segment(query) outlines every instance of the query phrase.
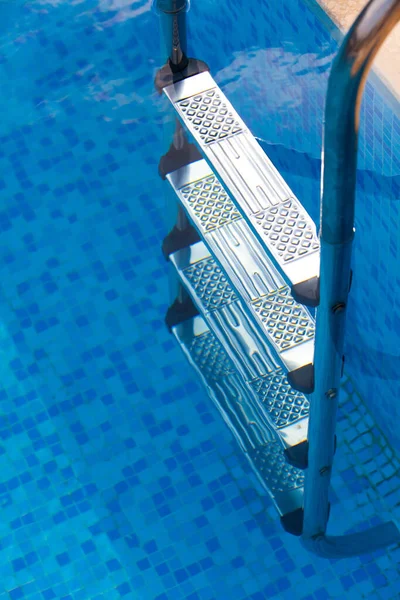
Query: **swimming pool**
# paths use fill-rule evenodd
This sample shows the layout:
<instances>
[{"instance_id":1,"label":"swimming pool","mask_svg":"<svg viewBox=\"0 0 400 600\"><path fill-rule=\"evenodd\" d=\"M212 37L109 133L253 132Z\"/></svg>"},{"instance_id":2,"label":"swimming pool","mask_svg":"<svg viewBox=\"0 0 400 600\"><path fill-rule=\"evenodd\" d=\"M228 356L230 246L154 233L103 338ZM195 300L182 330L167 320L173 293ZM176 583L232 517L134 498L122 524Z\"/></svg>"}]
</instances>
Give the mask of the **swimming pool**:
<instances>
[{"instance_id":1,"label":"swimming pool","mask_svg":"<svg viewBox=\"0 0 400 600\"><path fill-rule=\"evenodd\" d=\"M157 176L158 160L165 148L172 119L167 106L153 91L153 77L162 60L158 39L158 24L149 0L18 1L0 4L1 44L0 63L4 81L0 187L3 200L0 222L2 384L0 427L0 501L2 509L1 532L0 598L83 600L126 598L150 600L206 600L282 598L396 598L399 582L397 549L345 561L325 561L306 554L298 541L282 532L273 508L225 426L163 325L168 300L167 269L159 248L166 231L163 182ZM356 247L352 313L348 335L347 370L364 399L362 403L350 380L344 386L333 487L331 526L339 532L398 514L398 460L374 422L389 436L394 450L400 446L395 425L399 410L392 400L399 386L395 373L397 313L394 297L397 220L398 160L394 154L399 146L397 107L381 90L369 86L363 114L359 183L362 196L357 226L362 232ZM330 27L312 2L291 0L282 6L254 0L222 4L209 0L193 4L190 19L192 52L210 64L213 74L313 217L318 218L319 177L323 103L329 66L337 46ZM383 352L393 357L383 363L388 372L375 374L370 367Z\"/></svg>"}]
</instances>

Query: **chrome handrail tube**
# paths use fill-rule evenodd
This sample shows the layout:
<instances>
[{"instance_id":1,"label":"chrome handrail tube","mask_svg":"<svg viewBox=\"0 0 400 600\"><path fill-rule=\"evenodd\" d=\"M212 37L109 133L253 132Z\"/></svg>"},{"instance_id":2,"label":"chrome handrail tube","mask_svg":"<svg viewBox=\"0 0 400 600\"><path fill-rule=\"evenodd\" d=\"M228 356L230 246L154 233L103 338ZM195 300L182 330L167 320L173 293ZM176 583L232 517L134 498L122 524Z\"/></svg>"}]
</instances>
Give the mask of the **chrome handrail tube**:
<instances>
[{"instance_id":1,"label":"chrome handrail tube","mask_svg":"<svg viewBox=\"0 0 400 600\"><path fill-rule=\"evenodd\" d=\"M308 466L306 475L302 542L305 546L320 555L335 557L356 555L399 541L399 531L394 523L386 523L360 535L332 537L325 536L329 514L329 504L328 497L335 445L334 441L338 395L342 367L346 312L350 282L351 251L354 232L355 196L359 119L362 96L367 76L377 52L393 28L400 19L400 0L370 0L345 37L333 64L329 78L326 104L322 164L322 187L320 232L321 248L320 279L320 302L317 312L314 368L315 386L311 401L308 439L309 443Z\"/></svg>"},{"instance_id":2,"label":"chrome handrail tube","mask_svg":"<svg viewBox=\"0 0 400 600\"><path fill-rule=\"evenodd\" d=\"M188 63L187 52L187 36L186 15L188 8L188 0L157 0L157 9L160 15L163 41L166 53L169 58L169 63L173 71L181 71L185 69Z\"/></svg>"}]
</instances>

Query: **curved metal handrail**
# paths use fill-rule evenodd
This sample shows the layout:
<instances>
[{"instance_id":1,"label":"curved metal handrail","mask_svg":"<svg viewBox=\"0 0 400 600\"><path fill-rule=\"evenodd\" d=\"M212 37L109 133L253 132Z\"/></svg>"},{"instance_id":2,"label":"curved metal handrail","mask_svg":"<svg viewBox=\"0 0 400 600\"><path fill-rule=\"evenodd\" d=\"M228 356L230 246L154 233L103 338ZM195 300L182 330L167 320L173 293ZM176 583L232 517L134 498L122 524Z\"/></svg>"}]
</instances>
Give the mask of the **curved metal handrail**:
<instances>
[{"instance_id":1,"label":"curved metal handrail","mask_svg":"<svg viewBox=\"0 0 400 600\"><path fill-rule=\"evenodd\" d=\"M302 543L310 550L321 556L336 558L361 554L400 541L400 534L394 522L385 523L360 534L333 537L325 535L329 513L328 495L333 458L338 393L341 375L347 298L349 293L351 248L354 235L354 216L357 152L360 107L365 82L375 55L390 32L400 19L400 0L370 0L347 34L334 61L329 79L325 115L325 131L324 135L321 212L321 231L320 303L317 310L315 354L315 389L311 401L308 442L309 440L308 468L306 476Z\"/></svg>"}]
</instances>

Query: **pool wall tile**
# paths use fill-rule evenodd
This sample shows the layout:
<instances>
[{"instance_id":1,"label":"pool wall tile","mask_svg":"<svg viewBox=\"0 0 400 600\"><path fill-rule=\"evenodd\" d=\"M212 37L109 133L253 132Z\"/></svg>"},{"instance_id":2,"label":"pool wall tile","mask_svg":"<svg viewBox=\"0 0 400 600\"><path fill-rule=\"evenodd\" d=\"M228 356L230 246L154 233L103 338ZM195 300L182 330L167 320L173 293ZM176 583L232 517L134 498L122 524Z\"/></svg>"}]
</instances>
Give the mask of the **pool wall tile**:
<instances>
[{"instance_id":1,"label":"pool wall tile","mask_svg":"<svg viewBox=\"0 0 400 600\"><path fill-rule=\"evenodd\" d=\"M0 528L0 600L118 600L229 600L305 598L397 598L399 585L397 548L345 561L326 561L305 553L298 540L283 533L271 503L219 415L163 325L168 300L168 271L159 246L166 232L164 185L157 175L158 158L169 144L174 121L166 103L153 90L153 77L162 62L157 17L148 0L125 3L90 0L74 3L33 2L0 3L0 69L8 87L2 97L4 118L0 138L0 190L3 202L0 212L1 324L0 505L3 513ZM395 105L375 82L367 87L361 122L355 274L347 340L347 377L343 383L332 494L331 533L366 527L378 518L399 518L397 416L398 377L396 371L398 320L396 297L397 213L399 124ZM208 0L193 4L189 16L191 53L208 62L216 78L315 219L318 213L321 132L326 83L337 42L308 1L290 0L284 4L241 0L223 4Z\"/></svg>"}]
</instances>

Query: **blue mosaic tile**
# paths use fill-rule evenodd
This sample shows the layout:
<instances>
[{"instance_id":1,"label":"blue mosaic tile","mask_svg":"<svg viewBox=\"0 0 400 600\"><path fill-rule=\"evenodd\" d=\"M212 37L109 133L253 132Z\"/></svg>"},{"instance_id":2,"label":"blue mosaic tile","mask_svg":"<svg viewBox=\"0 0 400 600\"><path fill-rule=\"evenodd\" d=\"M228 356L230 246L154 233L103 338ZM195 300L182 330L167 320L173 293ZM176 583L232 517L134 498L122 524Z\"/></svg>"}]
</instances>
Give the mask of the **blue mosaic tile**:
<instances>
[{"instance_id":1,"label":"blue mosaic tile","mask_svg":"<svg viewBox=\"0 0 400 600\"><path fill-rule=\"evenodd\" d=\"M148 46L159 26L149 0L128 3L88 0L72 3L16 2L0 3L1 33L0 69L8 86L3 98L3 124L0 149L2 207L0 213L1 316L0 345L2 372L0 428L1 600L131 600L200 600L286 598L300 597L321 600L350 593L352 598L397 598L399 549L346 561L324 561L305 553L298 540L285 535L279 526L273 506L162 323L168 301L167 269L159 247L167 228L163 183L157 176L157 164L175 120L153 89L153 76L162 59L157 41ZM367 86L361 124L359 188L355 274L348 338L348 379L343 386L333 487L331 528L338 532L375 523L375 517L398 517L398 459L375 423L380 426L397 449L400 439L396 426L398 383L396 368L399 315L395 300L398 211L395 199L400 188L398 150L400 131L397 107L375 80ZM247 2L214 3L192 3L190 52L209 62L214 75L314 218L318 219L318 205L322 114L329 68L337 45L337 34L310 1L294 0L285 3Z\"/></svg>"}]
</instances>

